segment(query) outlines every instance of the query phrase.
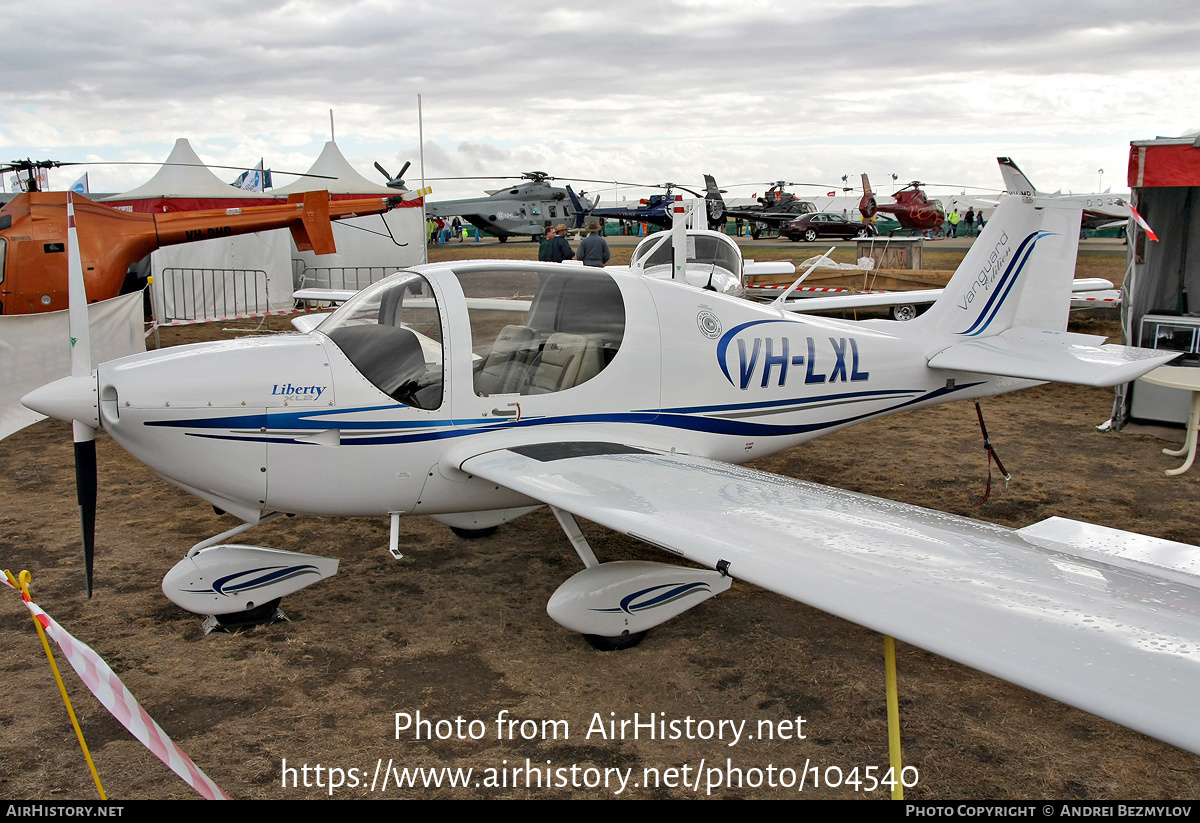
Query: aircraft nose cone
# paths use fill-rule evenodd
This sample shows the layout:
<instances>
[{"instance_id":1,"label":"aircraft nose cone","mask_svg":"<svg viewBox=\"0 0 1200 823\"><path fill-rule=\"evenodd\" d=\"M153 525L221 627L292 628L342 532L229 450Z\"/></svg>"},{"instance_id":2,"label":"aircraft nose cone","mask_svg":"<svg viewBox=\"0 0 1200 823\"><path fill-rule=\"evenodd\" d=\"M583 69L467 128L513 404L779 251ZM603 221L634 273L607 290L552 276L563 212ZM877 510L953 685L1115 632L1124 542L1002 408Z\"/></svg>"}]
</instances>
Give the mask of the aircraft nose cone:
<instances>
[{"instance_id":1,"label":"aircraft nose cone","mask_svg":"<svg viewBox=\"0 0 1200 823\"><path fill-rule=\"evenodd\" d=\"M22 404L34 411L62 421L78 421L94 428L100 427L97 390L97 377L93 374L87 376L63 378L48 384L29 393L22 398Z\"/></svg>"}]
</instances>

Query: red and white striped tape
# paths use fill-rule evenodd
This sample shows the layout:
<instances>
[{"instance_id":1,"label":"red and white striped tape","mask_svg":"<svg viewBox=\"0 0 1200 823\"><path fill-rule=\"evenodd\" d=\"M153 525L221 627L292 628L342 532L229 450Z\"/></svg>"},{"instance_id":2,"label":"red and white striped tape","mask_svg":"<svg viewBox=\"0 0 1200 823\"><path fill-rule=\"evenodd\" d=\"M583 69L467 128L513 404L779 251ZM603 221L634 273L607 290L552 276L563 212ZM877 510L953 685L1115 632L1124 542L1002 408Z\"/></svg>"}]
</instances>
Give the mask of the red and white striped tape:
<instances>
[{"instance_id":1,"label":"red and white striped tape","mask_svg":"<svg viewBox=\"0 0 1200 823\"><path fill-rule=\"evenodd\" d=\"M104 707L136 738L182 779L207 799L231 799L181 750L146 712L117 676L96 652L67 632L22 592L22 600L49 636L60 648L75 671ZM15 588L7 579L1 578L11 588Z\"/></svg>"},{"instance_id":2,"label":"red and white striped tape","mask_svg":"<svg viewBox=\"0 0 1200 823\"><path fill-rule=\"evenodd\" d=\"M799 286L795 291L801 291L819 293L886 293L881 290L856 290L848 288L834 287L811 287ZM785 290L791 286L788 285L746 285L747 290Z\"/></svg>"}]
</instances>

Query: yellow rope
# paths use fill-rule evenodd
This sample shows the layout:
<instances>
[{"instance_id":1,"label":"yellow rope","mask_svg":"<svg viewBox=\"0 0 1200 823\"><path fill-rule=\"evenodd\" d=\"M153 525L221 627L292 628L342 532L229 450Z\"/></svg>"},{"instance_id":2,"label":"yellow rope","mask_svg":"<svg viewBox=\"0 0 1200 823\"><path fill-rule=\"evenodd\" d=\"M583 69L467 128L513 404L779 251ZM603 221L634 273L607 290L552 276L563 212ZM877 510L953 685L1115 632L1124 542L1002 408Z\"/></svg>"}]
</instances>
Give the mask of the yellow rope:
<instances>
[{"instance_id":1,"label":"yellow rope","mask_svg":"<svg viewBox=\"0 0 1200 823\"><path fill-rule=\"evenodd\" d=\"M107 798L70 701L43 628L36 616L31 613L45 652L80 745L87 762L101 799L106 800ZM32 577L26 569L20 572L19 583L7 569L4 573L14 586L19 586L24 599L28 602L33 602L28 589Z\"/></svg>"},{"instance_id":2,"label":"yellow rope","mask_svg":"<svg viewBox=\"0 0 1200 823\"><path fill-rule=\"evenodd\" d=\"M895 653L895 642L893 638L885 635L884 639L889 748L890 765L892 770L893 782L891 795L893 800L903 800L902 766L898 700L898 692Z\"/></svg>"}]
</instances>

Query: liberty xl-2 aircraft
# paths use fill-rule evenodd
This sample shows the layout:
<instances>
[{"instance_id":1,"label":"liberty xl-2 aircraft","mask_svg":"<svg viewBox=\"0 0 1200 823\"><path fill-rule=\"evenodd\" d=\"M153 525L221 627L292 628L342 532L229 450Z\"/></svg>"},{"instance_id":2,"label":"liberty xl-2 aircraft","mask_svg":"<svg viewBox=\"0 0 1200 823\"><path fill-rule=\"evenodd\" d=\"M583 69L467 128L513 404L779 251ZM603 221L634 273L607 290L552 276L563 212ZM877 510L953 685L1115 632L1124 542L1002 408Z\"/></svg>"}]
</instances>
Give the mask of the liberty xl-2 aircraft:
<instances>
[{"instance_id":1,"label":"liberty xl-2 aircraft","mask_svg":"<svg viewBox=\"0 0 1200 823\"><path fill-rule=\"evenodd\" d=\"M245 548L211 545L280 513L391 517L394 552L400 515L426 513L456 528L484 530L549 504L586 567L555 592L547 611L567 628L622 643L742 579L1200 753L1200 713L1191 697L1200 672L1200 598L1193 547L1056 517L1015 530L748 469L736 465L862 421L921 406L1000 394L1051 379L1102 386L1128 381L1175 355L1103 344L1103 338L1064 332L1077 243L1078 207L1011 196L1003 201L936 304L914 321L844 321L808 316L622 270L511 261L446 262L398 273L363 290L308 334L183 346L119 359L90 370L82 301L72 300L73 374L26 396L28 407L74 424L86 537L95 505L94 431L98 426L163 477L244 521L244 525L195 547L163 583L178 603L200 598L210 613L235 612L271 597L270 582L216 587L204 557ZM599 563L573 518L583 517L690 560L704 569L645 562ZM281 553L272 575L297 579L308 571L294 553Z\"/></svg>"}]
</instances>

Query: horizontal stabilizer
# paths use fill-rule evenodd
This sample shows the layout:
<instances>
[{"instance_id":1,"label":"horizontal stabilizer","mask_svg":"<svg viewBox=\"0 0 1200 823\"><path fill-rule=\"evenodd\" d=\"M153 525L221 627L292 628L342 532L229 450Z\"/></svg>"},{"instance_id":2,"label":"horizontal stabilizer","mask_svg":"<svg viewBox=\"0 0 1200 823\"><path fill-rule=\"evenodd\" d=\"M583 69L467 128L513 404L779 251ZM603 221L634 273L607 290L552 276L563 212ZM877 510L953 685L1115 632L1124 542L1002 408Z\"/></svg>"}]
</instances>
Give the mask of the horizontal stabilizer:
<instances>
[{"instance_id":1,"label":"horizontal stabilizer","mask_svg":"<svg viewBox=\"0 0 1200 823\"><path fill-rule=\"evenodd\" d=\"M934 355L929 361L929 367L1026 379L1106 387L1129 382L1179 356L1179 352L1166 352L1103 343L1104 337L1037 329L1014 328L995 336L956 344Z\"/></svg>"}]
</instances>

